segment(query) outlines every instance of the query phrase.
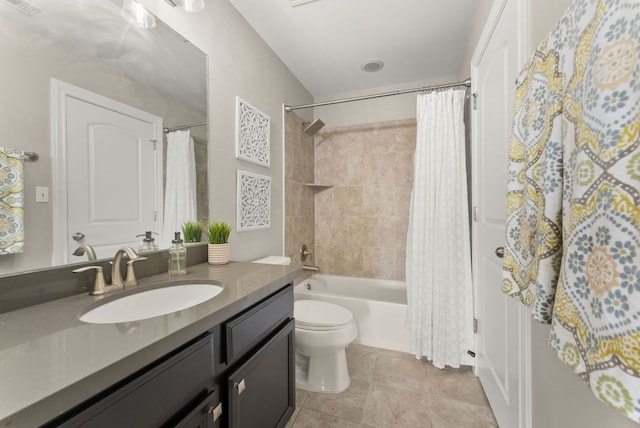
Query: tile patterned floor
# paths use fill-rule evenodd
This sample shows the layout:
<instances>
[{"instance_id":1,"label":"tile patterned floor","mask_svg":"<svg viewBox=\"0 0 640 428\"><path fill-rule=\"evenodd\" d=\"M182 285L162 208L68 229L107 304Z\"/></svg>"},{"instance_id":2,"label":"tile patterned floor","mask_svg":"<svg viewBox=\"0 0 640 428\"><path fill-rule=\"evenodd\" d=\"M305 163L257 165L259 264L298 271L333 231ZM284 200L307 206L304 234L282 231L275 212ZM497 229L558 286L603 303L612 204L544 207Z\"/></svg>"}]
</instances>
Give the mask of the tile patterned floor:
<instances>
[{"instance_id":1,"label":"tile patterned floor","mask_svg":"<svg viewBox=\"0 0 640 428\"><path fill-rule=\"evenodd\" d=\"M292 428L347 428L370 427L431 428L486 428L498 426L479 382L470 369L436 369L429 362L416 360L413 355L358 345L350 345L347 349L347 357L351 380L351 386L341 394L326 394L309 392L298 389L296 396L297 407L287 427Z\"/></svg>"}]
</instances>

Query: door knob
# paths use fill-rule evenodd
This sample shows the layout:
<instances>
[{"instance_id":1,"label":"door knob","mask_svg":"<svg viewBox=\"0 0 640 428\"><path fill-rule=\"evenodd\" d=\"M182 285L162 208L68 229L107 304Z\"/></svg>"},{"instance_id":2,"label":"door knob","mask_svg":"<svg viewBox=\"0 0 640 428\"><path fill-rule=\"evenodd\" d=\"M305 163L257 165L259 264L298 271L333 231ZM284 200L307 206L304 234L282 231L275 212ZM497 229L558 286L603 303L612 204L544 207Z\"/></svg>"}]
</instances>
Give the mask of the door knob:
<instances>
[{"instance_id":1,"label":"door knob","mask_svg":"<svg viewBox=\"0 0 640 428\"><path fill-rule=\"evenodd\" d=\"M72 235L73 240L78 241L84 240L85 236L84 234L80 232L77 232Z\"/></svg>"},{"instance_id":2,"label":"door knob","mask_svg":"<svg viewBox=\"0 0 640 428\"><path fill-rule=\"evenodd\" d=\"M494 252L497 257L502 258L504 257L504 247L497 247Z\"/></svg>"}]
</instances>

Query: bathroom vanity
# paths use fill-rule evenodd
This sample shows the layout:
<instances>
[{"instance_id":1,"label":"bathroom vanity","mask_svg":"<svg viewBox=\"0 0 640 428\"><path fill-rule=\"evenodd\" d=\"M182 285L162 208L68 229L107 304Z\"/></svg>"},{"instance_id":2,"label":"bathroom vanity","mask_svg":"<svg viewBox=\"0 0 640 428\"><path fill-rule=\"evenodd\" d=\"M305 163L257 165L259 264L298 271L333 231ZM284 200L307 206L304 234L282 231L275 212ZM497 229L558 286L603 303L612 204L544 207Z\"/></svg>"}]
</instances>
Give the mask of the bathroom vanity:
<instances>
[{"instance_id":1,"label":"bathroom vanity","mask_svg":"<svg viewBox=\"0 0 640 428\"><path fill-rule=\"evenodd\" d=\"M77 316L106 300L86 295L69 297L0 315L0 332L9 334L9 347L0 349L0 373L4 385L0 394L0 426L108 426L253 427L282 427L287 423L295 408L293 292L293 279L301 272L286 267L246 263L232 263L223 267L212 267L205 264L189 267L189 274L180 281L210 281L224 285L224 290L211 300L178 312L140 321L105 325L82 323ZM167 281L166 273L143 280L138 287L160 287Z\"/></svg>"}]
</instances>

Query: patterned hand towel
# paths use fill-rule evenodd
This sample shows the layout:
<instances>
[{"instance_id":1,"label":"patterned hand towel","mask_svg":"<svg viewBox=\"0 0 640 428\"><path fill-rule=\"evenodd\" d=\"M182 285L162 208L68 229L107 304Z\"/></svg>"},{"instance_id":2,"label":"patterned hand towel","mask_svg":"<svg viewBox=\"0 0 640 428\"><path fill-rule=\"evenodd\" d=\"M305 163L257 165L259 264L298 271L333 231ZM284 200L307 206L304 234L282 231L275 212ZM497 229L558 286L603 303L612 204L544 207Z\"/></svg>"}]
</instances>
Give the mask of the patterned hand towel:
<instances>
[{"instance_id":1,"label":"patterned hand towel","mask_svg":"<svg viewBox=\"0 0 640 428\"><path fill-rule=\"evenodd\" d=\"M9 254L22 253L24 245L24 179L23 164L24 152L20 150L0 147L0 256Z\"/></svg>"}]
</instances>

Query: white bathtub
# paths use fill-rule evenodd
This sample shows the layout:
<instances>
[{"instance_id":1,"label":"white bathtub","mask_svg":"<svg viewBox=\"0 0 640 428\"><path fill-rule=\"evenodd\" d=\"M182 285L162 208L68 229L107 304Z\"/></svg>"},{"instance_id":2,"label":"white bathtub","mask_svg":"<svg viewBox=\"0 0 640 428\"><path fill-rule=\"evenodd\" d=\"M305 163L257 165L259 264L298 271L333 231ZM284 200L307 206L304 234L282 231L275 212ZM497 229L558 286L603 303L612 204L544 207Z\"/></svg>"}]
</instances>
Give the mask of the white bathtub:
<instances>
[{"instance_id":1,"label":"white bathtub","mask_svg":"<svg viewBox=\"0 0 640 428\"><path fill-rule=\"evenodd\" d=\"M408 331L405 326L407 311L406 284L400 281L373 279L332 275L325 275L317 274L298 284L294 289L295 300L304 299L312 299L324 301L340 305L348 309L353 313L358 329L358 336L354 342L364 345L405 352L410 352L410 340Z\"/></svg>"}]
</instances>

